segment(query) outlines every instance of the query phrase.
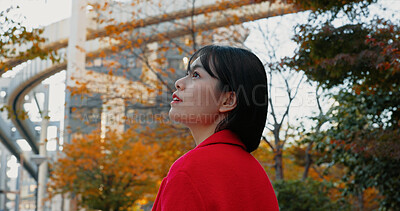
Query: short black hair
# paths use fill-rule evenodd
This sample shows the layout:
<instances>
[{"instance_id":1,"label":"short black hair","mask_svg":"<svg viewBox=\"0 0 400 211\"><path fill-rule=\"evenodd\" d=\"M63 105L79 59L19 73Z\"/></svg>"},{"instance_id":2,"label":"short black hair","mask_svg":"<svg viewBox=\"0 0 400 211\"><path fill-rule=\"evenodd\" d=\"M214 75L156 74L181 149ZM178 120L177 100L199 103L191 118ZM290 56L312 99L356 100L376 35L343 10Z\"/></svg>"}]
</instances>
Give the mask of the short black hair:
<instances>
[{"instance_id":1,"label":"short black hair","mask_svg":"<svg viewBox=\"0 0 400 211\"><path fill-rule=\"evenodd\" d=\"M229 112L227 117L219 123L215 131L217 132L227 128L239 136L240 140L244 143L248 152L251 152L258 148L265 125L267 116L268 108L267 78L264 66L258 57L253 53L245 49L226 46L207 45L195 52L190 59L188 65L188 70L193 62L199 57L204 69L213 77L218 79L221 91L231 91L235 92L237 100L237 105L233 110Z\"/></svg>"}]
</instances>

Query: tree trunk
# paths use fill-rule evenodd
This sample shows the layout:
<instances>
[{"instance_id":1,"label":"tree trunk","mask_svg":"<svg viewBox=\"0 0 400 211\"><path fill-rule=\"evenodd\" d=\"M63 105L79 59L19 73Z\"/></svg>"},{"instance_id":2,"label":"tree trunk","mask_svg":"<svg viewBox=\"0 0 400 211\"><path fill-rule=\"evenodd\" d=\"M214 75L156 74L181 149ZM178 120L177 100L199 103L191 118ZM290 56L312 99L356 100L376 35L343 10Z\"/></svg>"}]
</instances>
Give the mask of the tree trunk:
<instances>
[{"instance_id":1,"label":"tree trunk","mask_svg":"<svg viewBox=\"0 0 400 211\"><path fill-rule=\"evenodd\" d=\"M277 152L276 156L275 157L275 164L276 176L276 180L282 180L284 179L283 170L282 154L281 152Z\"/></svg>"},{"instance_id":2,"label":"tree trunk","mask_svg":"<svg viewBox=\"0 0 400 211\"><path fill-rule=\"evenodd\" d=\"M358 205L359 211L363 211L364 210L364 206L363 201L364 203L363 196L363 191L361 190L359 190L358 194L357 198L358 196Z\"/></svg>"},{"instance_id":3,"label":"tree trunk","mask_svg":"<svg viewBox=\"0 0 400 211\"><path fill-rule=\"evenodd\" d=\"M307 180L309 170L311 166L312 162L312 161L311 157L310 152L313 142L310 142L306 149L305 154L305 167L302 178L303 182L306 178Z\"/></svg>"},{"instance_id":4,"label":"tree trunk","mask_svg":"<svg viewBox=\"0 0 400 211\"><path fill-rule=\"evenodd\" d=\"M276 152L274 157L275 163L275 170L276 180L283 180L284 178L283 169L282 152L280 145L278 148L277 146Z\"/></svg>"},{"instance_id":5,"label":"tree trunk","mask_svg":"<svg viewBox=\"0 0 400 211\"><path fill-rule=\"evenodd\" d=\"M274 131L275 145L276 146L274 158L275 164L275 179L278 180L283 180L284 178L283 170L282 149L283 146L282 146L279 135L280 127L280 125L275 125Z\"/></svg>"},{"instance_id":6,"label":"tree trunk","mask_svg":"<svg viewBox=\"0 0 400 211\"><path fill-rule=\"evenodd\" d=\"M61 195L61 211L64 211L64 201L65 197L63 192ZM57 147L57 149L58 149L58 148Z\"/></svg>"}]
</instances>

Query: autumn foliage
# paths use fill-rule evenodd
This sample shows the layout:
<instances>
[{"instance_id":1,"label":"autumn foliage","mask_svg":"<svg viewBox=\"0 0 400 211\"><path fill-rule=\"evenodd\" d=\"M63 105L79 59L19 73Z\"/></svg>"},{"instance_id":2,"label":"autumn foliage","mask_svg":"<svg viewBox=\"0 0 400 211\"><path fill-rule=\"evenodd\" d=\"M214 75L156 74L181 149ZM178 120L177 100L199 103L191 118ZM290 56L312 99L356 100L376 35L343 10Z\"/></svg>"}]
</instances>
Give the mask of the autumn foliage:
<instances>
[{"instance_id":1,"label":"autumn foliage","mask_svg":"<svg viewBox=\"0 0 400 211\"><path fill-rule=\"evenodd\" d=\"M60 56L52 49L44 49L43 46L46 40L42 35L44 29L30 28L24 25L24 18L14 14L19 10L19 6L7 8L5 11L0 11L0 76L6 71L12 68L16 65L24 61L38 57L42 59L50 58L53 62L57 62L60 60Z\"/></svg>"},{"instance_id":2,"label":"autumn foliage","mask_svg":"<svg viewBox=\"0 0 400 211\"><path fill-rule=\"evenodd\" d=\"M88 134L75 134L71 143L64 145L63 152L58 161L54 163L51 174L51 182L48 188L51 197L57 194L69 193L75 195L80 206L94 209L109 210L123 210L133 205L135 201L140 200L146 203L154 199L161 181L174 161L193 147L193 140L188 130L178 125L173 126L163 115L152 120L152 124L145 124L139 121L130 121L130 128L121 133L110 129L103 136L100 130L95 130Z\"/></svg>"},{"instance_id":3,"label":"autumn foliage","mask_svg":"<svg viewBox=\"0 0 400 211\"><path fill-rule=\"evenodd\" d=\"M93 133L74 138L70 144L65 144L63 154L54 165L51 174L51 182L49 186L49 192L53 195L60 193L72 193L77 197L80 205L88 208L106 210L117 210L126 208L130 206L138 199L144 196L145 193L154 193L156 190L156 185L159 178L155 173L159 166L157 153L159 146L155 144L149 144L135 138L133 131L129 131L119 134L114 131L110 131L103 138L98 130Z\"/></svg>"}]
</instances>

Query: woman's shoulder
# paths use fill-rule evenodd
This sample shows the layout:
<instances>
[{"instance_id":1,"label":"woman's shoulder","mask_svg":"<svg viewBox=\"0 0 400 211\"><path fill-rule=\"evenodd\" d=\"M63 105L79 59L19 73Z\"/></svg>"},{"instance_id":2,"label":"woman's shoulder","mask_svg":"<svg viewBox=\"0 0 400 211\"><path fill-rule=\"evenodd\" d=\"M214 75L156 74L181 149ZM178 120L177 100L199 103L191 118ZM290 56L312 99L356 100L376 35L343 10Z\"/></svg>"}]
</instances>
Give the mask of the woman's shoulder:
<instances>
[{"instance_id":1,"label":"woman's shoulder","mask_svg":"<svg viewBox=\"0 0 400 211\"><path fill-rule=\"evenodd\" d=\"M171 167L170 172L175 172L180 171L189 172L189 174L202 174L207 171L211 171L218 172L235 169L239 170L253 166L257 168L259 167L259 163L251 154L247 152L242 148L238 146L226 144L215 144L193 149L178 159Z\"/></svg>"}]
</instances>

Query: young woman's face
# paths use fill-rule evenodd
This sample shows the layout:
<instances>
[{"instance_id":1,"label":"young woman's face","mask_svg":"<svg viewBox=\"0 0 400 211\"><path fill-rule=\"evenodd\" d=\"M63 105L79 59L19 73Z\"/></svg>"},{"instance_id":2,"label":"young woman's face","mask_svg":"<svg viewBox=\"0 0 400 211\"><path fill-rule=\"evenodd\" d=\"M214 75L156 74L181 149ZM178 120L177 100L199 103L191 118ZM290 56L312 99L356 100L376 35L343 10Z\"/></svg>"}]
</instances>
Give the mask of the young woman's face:
<instances>
[{"instance_id":1,"label":"young woman's face","mask_svg":"<svg viewBox=\"0 0 400 211\"><path fill-rule=\"evenodd\" d=\"M203 67L199 57L191 64L190 69L185 77L181 78L174 83L177 90L173 95L173 99L171 102L171 108L169 114L171 119L189 126L195 124L202 124L206 125L214 123L217 119L219 115L219 109L221 92L218 88L218 79L211 77Z\"/></svg>"}]
</instances>

